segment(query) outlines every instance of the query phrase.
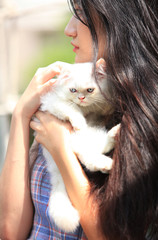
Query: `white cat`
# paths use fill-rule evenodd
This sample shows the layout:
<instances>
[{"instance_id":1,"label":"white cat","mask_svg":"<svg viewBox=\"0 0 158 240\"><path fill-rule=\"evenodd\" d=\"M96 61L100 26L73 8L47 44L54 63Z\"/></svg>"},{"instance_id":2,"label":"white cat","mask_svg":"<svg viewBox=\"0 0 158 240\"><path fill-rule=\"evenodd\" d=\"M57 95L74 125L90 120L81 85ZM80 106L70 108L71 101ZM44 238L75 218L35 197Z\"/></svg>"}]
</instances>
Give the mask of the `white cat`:
<instances>
[{"instance_id":1,"label":"white cat","mask_svg":"<svg viewBox=\"0 0 158 240\"><path fill-rule=\"evenodd\" d=\"M79 63L77 64L65 64L66 68L62 70L57 80L53 86L52 91L41 97L41 104L40 111L47 111L64 121L69 120L74 128L74 132L71 137L71 143L75 153L83 164L91 171L101 171L104 173L110 170L112 166L112 159L102 154L109 152L114 146L114 138L118 130L118 126L114 127L108 132L104 129L106 128L90 126L91 120L86 121L86 116L91 113L95 113L95 115L105 115L107 111L111 108L104 96L101 93L100 89L105 93L108 88L105 79L105 75L103 78L103 67L100 63L96 70L98 82L97 84L93 72L93 67L92 63ZM52 157L47 150L43 146L43 153L47 162L47 167L50 174L52 189L49 202L49 214L59 228L65 231L70 232L75 231L79 224L79 215L76 209L72 205L66 191L64 183L59 171Z\"/></svg>"}]
</instances>

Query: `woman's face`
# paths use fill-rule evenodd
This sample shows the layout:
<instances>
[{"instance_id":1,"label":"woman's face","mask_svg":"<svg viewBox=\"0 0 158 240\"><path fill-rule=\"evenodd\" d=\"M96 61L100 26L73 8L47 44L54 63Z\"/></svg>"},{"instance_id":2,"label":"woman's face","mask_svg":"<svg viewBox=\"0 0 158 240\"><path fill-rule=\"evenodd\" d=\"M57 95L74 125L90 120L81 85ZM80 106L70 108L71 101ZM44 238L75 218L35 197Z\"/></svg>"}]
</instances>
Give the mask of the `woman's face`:
<instances>
[{"instance_id":1,"label":"woman's face","mask_svg":"<svg viewBox=\"0 0 158 240\"><path fill-rule=\"evenodd\" d=\"M74 51L76 55L75 57L75 61L76 63L83 62L92 62L93 60L93 46L92 37L89 28L85 25L78 19L74 16L72 16L72 17L67 25L65 29L65 33L67 36L72 38L71 44L74 46L73 52ZM100 34L98 35L99 49L99 57L97 58L103 57L103 55L105 48L105 36L103 37L102 38Z\"/></svg>"}]
</instances>

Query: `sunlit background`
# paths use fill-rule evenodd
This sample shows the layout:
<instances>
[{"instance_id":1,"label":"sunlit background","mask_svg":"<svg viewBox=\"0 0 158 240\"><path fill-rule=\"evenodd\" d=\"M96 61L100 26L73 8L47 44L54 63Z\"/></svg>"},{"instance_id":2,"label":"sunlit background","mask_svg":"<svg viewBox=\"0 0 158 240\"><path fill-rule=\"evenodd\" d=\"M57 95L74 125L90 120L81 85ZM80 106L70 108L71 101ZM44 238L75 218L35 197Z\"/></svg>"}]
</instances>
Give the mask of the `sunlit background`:
<instances>
[{"instance_id":1,"label":"sunlit background","mask_svg":"<svg viewBox=\"0 0 158 240\"><path fill-rule=\"evenodd\" d=\"M8 140L10 121L12 112L19 97L22 93L38 68L46 66L58 60L65 61L70 63L74 62L74 55L70 44L70 40L64 34L64 29L71 15L67 2L67 0L0 0L0 171L4 160Z\"/></svg>"}]
</instances>

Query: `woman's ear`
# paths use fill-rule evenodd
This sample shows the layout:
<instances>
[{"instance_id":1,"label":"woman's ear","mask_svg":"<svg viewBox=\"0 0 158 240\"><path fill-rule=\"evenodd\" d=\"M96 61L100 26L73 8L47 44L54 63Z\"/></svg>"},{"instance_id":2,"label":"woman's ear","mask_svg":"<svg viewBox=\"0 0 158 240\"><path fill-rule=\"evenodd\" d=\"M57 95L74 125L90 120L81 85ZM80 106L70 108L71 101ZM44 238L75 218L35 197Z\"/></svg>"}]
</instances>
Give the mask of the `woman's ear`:
<instances>
[{"instance_id":1,"label":"woman's ear","mask_svg":"<svg viewBox=\"0 0 158 240\"><path fill-rule=\"evenodd\" d=\"M106 61L102 58L100 58L96 63L96 73L98 74L99 78L100 79L101 79L105 78L106 74Z\"/></svg>"}]
</instances>

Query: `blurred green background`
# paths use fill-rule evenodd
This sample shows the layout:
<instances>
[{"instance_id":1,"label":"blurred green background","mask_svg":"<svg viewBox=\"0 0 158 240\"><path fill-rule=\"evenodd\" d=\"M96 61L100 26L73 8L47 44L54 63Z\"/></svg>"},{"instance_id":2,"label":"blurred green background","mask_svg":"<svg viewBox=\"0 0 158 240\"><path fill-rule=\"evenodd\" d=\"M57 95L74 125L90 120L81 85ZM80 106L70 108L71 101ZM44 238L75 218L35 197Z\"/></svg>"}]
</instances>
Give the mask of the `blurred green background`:
<instances>
[{"instance_id":1,"label":"blurred green background","mask_svg":"<svg viewBox=\"0 0 158 240\"><path fill-rule=\"evenodd\" d=\"M23 81L22 80L19 84L19 93L22 94L29 82L31 80L35 73L38 68L47 66L52 63L56 61L61 61L70 63L74 63L74 59L75 55L73 51L73 47L70 43L71 39L69 37L65 36L64 31L65 27L69 20L71 16L72 15L68 15L65 19L65 22L61 28L57 32L50 34L44 33L46 34L41 35L42 42L41 47L39 50L24 68L21 72Z\"/></svg>"}]
</instances>

